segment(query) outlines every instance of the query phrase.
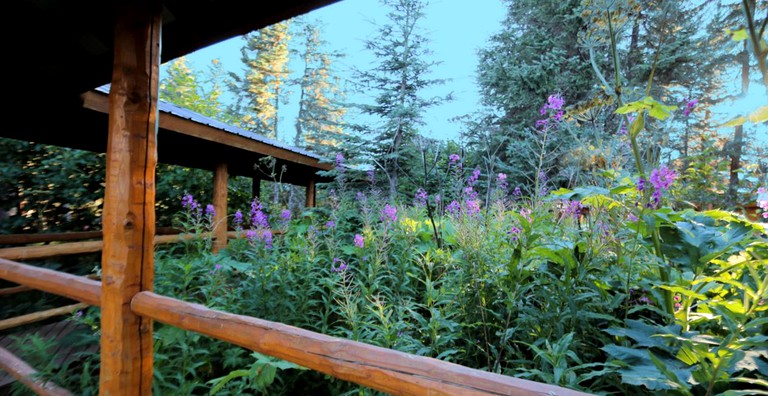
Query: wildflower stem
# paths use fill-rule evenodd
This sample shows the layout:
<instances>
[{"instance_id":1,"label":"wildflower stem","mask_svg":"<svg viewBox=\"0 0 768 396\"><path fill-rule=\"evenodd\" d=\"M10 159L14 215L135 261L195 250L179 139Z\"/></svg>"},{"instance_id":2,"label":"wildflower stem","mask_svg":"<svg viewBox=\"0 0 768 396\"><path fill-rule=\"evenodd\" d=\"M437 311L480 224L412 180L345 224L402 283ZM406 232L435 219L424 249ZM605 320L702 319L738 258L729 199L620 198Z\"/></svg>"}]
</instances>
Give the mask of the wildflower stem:
<instances>
[{"instance_id":1,"label":"wildflower stem","mask_svg":"<svg viewBox=\"0 0 768 396\"><path fill-rule=\"evenodd\" d=\"M621 81L617 50L610 9L607 13L611 50L614 65L615 83L615 93L617 102L620 107L624 104L621 97ZM668 284L670 279L670 273L665 261L661 246L658 230L654 220L654 225L650 232L654 248L654 253L661 261L659 268L659 276L662 283ZM636 137L638 133L632 133L630 130L629 135L637 170L641 178L645 179L646 176ZM674 317L674 304L672 292L668 290L663 290L662 292L665 311ZM644 190L643 209L644 212L647 200L647 194ZM629 127L629 120L626 114L624 116L624 121ZM638 117L642 117L645 115L639 112ZM653 78L653 74L651 74L651 79ZM650 81L648 87L650 90Z\"/></svg>"}]
</instances>

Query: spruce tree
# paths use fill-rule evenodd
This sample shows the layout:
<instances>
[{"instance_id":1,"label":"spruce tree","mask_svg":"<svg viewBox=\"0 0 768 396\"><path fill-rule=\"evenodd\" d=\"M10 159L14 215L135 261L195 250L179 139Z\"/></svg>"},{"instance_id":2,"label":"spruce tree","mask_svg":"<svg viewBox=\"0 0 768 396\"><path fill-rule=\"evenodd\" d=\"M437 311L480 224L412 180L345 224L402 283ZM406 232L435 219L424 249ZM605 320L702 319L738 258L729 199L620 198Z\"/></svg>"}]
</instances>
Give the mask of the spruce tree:
<instances>
[{"instance_id":1,"label":"spruce tree","mask_svg":"<svg viewBox=\"0 0 768 396\"><path fill-rule=\"evenodd\" d=\"M360 106L363 112L376 117L380 121L374 125L363 128L372 138L369 145L369 155L384 173L387 179L390 199L396 199L401 176L408 173L404 164L408 162L412 153L407 149L418 134L418 129L423 123L422 117L426 109L448 99L444 97L426 98L422 96L426 88L443 83L443 80L431 79L427 76L436 63L427 59L431 53L428 48L428 39L421 33L420 24L425 17L424 10L428 3L421 0L384 0L382 3L391 10L387 13L387 23L379 27L376 37L366 42L366 47L376 56L376 64L371 70L358 72L358 80L366 83L365 89L375 93L374 103Z\"/></svg>"},{"instance_id":2,"label":"spruce tree","mask_svg":"<svg viewBox=\"0 0 768 396\"><path fill-rule=\"evenodd\" d=\"M297 147L305 147L322 155L330 156L333 151L338 151L344 136L343 126L346 109L340 102L343 98L343 93L339 87L340 79L332 73L333 61L341 56L337 53L330 53L324 50L325 43L321 38L321 32L317 25L310 23L301 23L299 36L302 41L299 55L303 63L303 73L296 83L299 89L299 109L295 124L296 132L294 143Z\"/></svg>"},{"instance_id":3,"label":"spruce tree","mask_svg":"<svg viewBox=\"0 0 768 396\"><path fill-rule=\"evenodd\" d=\"M240 126L244 128L275 139L280 138L279 129L279 117L278 110L285 96L284 85L287 81L290 73L288 68L290 35L289 30L290 21L284 21L245 35L246 43L241 50L241 59L245 67L243 75L229 74L232 79L230 85L236 96L237 100L232 109L239 119Z\"/></svg>"}]
</instances>

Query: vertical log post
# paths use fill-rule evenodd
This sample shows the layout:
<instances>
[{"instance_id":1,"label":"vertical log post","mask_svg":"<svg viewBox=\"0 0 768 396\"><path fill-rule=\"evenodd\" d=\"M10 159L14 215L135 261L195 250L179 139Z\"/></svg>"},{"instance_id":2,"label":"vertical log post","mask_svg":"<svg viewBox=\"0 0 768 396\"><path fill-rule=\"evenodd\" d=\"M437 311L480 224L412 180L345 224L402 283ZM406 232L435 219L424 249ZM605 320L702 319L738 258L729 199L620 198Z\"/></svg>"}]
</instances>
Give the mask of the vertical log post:
<instances>
[{"instance_id":1,"label":"vertical log post","mask_svg":"<svg viewBox=\"0 0 768 396\"><path fill-rule=\"evenodd\" d=\"M133 314L129 303L136 293L153 290L154 263L153 258L153 240L155 232L155 173L157 158L156 140L158 115L157 103L160 50L161 8L157 2L150 0L124 2L116 11L113 73L109 103L109 121L106 182L103 218L104 247L102 257L102 293L100 395L151 395L153 369L153 355L152 321Z\"/></svg>"},{"instance_id":2,"label":"vertical log post","mask_svg":"<svg viewBox=\"0 0 768 396\"><path fill-rule=\"evenodd\" d=\"M252 193L253 199L260 201L261 187L261 178L255 175L252 179Z\"/></svg>"},{"instance_id":3,"label":"vertical log post","mask_svg":"<svg viewBox=\"0 0 768 396\"><path fill-rule=\"evenodd\" d=\"M307 185L306 190L306 199L305 206L308 208L315 207L316 203L316 191L315 182L314 178L312 179L311 179Z\"/></svg>"},{"instance_id":4,"label":"vertical log post","mask_svg":"<svg viewBox=\"0 0 768 396\"><path fill-rule=\"evenodd\" d=\"M215 239L212 252L217 253L227 245L227 194L228 168L226 163L221 163L215 168L214 178L213 203L215 211L213 235Z\"/></svg>"}]
</instances>

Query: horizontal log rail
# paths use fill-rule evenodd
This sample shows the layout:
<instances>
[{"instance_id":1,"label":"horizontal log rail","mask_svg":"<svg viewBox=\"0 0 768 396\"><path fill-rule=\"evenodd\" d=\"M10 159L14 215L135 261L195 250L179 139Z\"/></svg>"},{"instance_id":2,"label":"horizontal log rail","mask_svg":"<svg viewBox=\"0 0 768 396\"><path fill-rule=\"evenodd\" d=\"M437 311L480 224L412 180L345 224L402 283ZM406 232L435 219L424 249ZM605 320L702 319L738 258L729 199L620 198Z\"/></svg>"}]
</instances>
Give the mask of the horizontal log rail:
<instances>
[{"instance_id":1,"label":"horizontal log rail","mask_svg":"<svg viewBox=\"0 0 768 396\"><path fill-rule=\"evenodd\" d=\"M84 277L20 263L6 259L0 258L0 278L12 282L29 287L76 300L94 306L100 306L101 294L101 282Z\"/></svg>"},{"instance_id":2,"label":"horizontal log rail","mask_svg":"<svg viewBox=\"0 0 768 396\"><path fill-rule=\"evenodd\" d=\"M0 245L28 244L37 243L54 242L80 240L102 238L102 231L86 231L84 232L73 232L51 233L19 234L10 234L0 235Z\"/></svg>"},{"instance_id":3,"label":"horizontal log rail","mask_svg":"<svg viewBox=\"0 0 768 396\"><path fill-rule=\"evenodd\" d=\"M0 258L4 258L10 260L27 260L79 254L94 253L102 251L103 247L103 240L95 240L97 241L69 242L49 245L29 246L25 246L6 248L0 248ZM154 241L155 245L169 244L196 238L197 234L172 234L170 235L156 235ZM244 232L229 231L228 238L232 238L244 237Z\"/></svg>"},{"instance_id":4,"label":"horizontal log rail","mask_svg":"<svg viewBox=\"0 0 768 396\"><path fill-rule=\"evenodd\" d=\"M31 389L37 394L47 396L71 396L73 394L49 381L44 381L38 377L38 372L28 364L4 348L0 347L0 369L9 373L14 378L24 384Z\"/></svg>"},{"instance_id":5,"label":"horizontal log rail","mask_svg":"<svg viewBox=\"0 0 768 396\"><path fill-rule=\"evenodd\" d=\"M22 292L33 290L33 289L27 286L20 285L20 286L7 287L7 288L0 289L0 296L16 294Z\"/></svg>"},{"instance_id":6,"label":"horizontal log rail","mask_svg":"<svg viewBox=\"0 0 768 396\"><path fill-rule=\"evenodd\" d=\"M74 241L92 239L102 239L102 230L96 231L67 232L53 233L17 234L6 234L0 235L0 245L14 245L40 243ZM156 230L156 235L166 235L181 234L183 230L173 227L158 227Z\"/></svg>"},{"instance_id":7,"label":"horizontal log rail","mask_svg":"<svg viewBox=\"0 0 768 396\"><path fill-rule=\"evenodd\" d=\"M0 331L28 324L34 323L48 319L52 317L70 314L74 312L85 308L89 305L82 303L75 304L36 312L2 320L0 320Z\"/></svg>"},{"instance_id":8,"label":"horizontal log rail","mask_svg":"<svg viewBox=\"0 0 768 396\"><path fill-rule=\"evenodd\" d=\"M183 329L193 331L246 348L292 362L344 380L396 395L587 395L580 392L559 387L473 369L431 358L414 355L353 341L345 340L274 322L213 310L201 305L189 303L147 292L140 292L131 300L131 308L136 314Z\"/></svg>"}]
</instances>

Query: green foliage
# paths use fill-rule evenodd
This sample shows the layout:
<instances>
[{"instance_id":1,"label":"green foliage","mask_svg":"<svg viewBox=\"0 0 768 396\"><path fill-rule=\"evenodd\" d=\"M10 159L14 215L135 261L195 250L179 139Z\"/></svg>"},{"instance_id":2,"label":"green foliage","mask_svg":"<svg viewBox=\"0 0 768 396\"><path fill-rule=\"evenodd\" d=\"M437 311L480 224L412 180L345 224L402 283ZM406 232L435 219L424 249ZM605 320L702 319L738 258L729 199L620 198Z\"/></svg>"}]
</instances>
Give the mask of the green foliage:
<instances>
[{"instance_id":1,"label":"green foliage","mask_svg":"<svg viewBox=\"0 0 768 396\"><path fill-rule=\"evenodd\" d=\"M410 165L414 160L414 141L423 123L422 117L426 109L446 101L451 97L424 97L424 90L445 83L441 80L427 78L437 62L429 60L429 39L421 32L421 24L425 16L426 0L382 0L382 4L389 10L386 24L378 27L377 38L366 41L366 46L378 59L372 69L358 72L357 79L366 83L361 89L374 92L374 103L359 105L363 113L377 117L373 124L359 127L369 136L363 155L373 159L377 169L387 176L389 197L394 200L398 197L401 173L406 177L410 176Z\"/></svg>"}]
</instances>

